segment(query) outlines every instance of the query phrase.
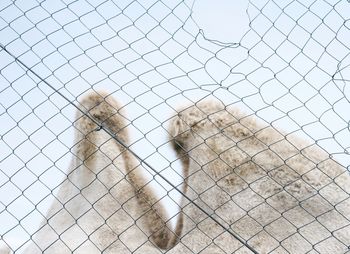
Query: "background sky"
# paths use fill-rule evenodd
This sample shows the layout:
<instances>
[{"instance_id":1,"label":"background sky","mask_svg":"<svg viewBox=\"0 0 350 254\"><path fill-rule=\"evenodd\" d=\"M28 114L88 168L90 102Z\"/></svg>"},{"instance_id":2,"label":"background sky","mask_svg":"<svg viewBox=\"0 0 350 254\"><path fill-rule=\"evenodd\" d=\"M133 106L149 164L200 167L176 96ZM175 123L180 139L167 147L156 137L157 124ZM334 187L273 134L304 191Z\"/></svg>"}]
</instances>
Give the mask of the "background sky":
<instances>
[{"instance_id":1,"label":"background sky","mask_svg":"<svg viewBox=\"0 0 350 254\"><path fill-rule=\"evenodd\" d=\"M91 89L107 91L123 105L132 130L132 144L131 148L176 185L182 181L176 172L181 172L167 141L167 120L176 113L178 106L197 101L209 95L215 96L227 104L234 104L288 134L297 135L311 142L316 142L344 166L350 168L350 5L349 1L317 0L289 1L204 0L166 1L141 0L137 1L89 0L1 0L0 5L0 43L77 106L80 97ZM13 249L20 249L39 225L68 167L71 157L70 149L73 143L75 108L3 50L0 50L0 234ZM157 181L167 189L172 189L158 176ZM170 210L176 209L169 204Z\"/></svg>"}]
</instances>

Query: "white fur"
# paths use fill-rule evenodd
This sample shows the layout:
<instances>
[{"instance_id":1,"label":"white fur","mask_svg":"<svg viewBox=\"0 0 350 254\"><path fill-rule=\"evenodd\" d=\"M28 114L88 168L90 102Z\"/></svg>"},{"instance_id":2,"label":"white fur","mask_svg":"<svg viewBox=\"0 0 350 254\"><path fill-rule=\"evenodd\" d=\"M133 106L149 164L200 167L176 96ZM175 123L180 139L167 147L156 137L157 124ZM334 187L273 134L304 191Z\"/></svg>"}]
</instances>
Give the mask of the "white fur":
<instances>
[{"instance_id":1,"label":"white fur","mask_svg":"<svg viewBox=\"0 0 350 254\"><path fill-rule=\"evenodd\" d=\"M177 240L173 233L166 226L166 215L165 210L143 175L144 168L140 166L136 159L107 133L103 130L98 130L98 126L87 117L79 113L77 114L75 147L72 149L74 156L70 169L67 173L67 178L61 185L56 199L46 216L47 220L43 222L41 227L33 236L33 240L24 253L38 253L90 253L160 253L162 248L171 248ZM128 143L128 135L123 118L118 114L119 104L106 94L91 93L82 100L82 109L102 125L115 134L123 142Z\"/></svg>"},{"instance_id":2,"label":"white fur","mask_svg":"<svg viewBox=\"0 0 350 254\"><path fill-rule=\"evenodd\" d=\"M78 119L76 145L73 150L77 157L73 160L67 179L62 185L42 227L33 237L33 241L25 253L100 253L164 253L157 244L169 249L168 254L203 253L251 253L248 249L207 215L213 217L231 231L238 235L259 253L346 253L350 244L350 177L345 168L330 159L329 155L316 146L307 144L292 135L285 136L269 126L257 123L254 117L245 115L235 108L226 107L217 101L205 101L183 110L170 123L169 132L173 139L174 146L184 166L186 180L184 189L193 202L183 202L184 227L182 231L182 221L178 220L177 233L182 235L180 242L173 247L177 239L166 230L159 236L167 235L165 244L158 235L153 240L154 224L161 229L166 223L166 214L151 190L142 187L147 183L141 176L144 169L138 165L134 158L103 131L93 131L98 127L85 117ZM97 99L88 95L84 105L94 117L101 120L101 108L92 102ZM127 134L123 124L116 126L106 120L107 125L126 142ZM113 111L116 119L120 119L117 111ZM116 102L106 100L117 108ZM194 203L200 206L206 213L198 209Z\"/></svg>"},{"instance_id":3,"label":"white fur","mask_svg":"<svg viewBox=\"0 0 350 254\"><path fill-rule=\"evenodd\" d=\"M200 205L209 214L238 235L259 253L345 253L349 251L350 241L350 179L348 171L330 158L329 154L315 145L308 144L292 135L286 135L265 124L258 123L255 116L246 116L234 107L226 107L216 99L199 102L195 105L178 110L179 114L169 123L169 133L174 139L174 145L180 157L188 157L189 161L183 165L188 171L188 194L193 202ZM183 236L179 245L184 244L198 254L202 249L206 253L231 253L236 250L240 253L248 250L191 203L184 208L185 219L184 223Z\"/></svg>"}]
</instances>

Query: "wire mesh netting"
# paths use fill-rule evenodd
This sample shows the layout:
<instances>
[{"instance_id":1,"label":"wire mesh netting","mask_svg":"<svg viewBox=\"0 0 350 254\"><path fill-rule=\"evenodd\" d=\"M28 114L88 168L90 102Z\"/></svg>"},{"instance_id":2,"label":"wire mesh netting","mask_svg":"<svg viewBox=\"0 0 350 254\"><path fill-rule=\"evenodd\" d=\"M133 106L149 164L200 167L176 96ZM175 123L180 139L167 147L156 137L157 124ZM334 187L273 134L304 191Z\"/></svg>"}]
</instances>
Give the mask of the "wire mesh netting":
<instances>
[{"instance_id":1,"label":"wire mesh netting","mask_svg":"<svg viewBox=\"0 0 350 254\"><path fill-rule=\"evenodd\" d=\"M199 1L137 0L133 1L95 0L2 0L0 6L0 233L0 253L290 253L350 253L350 27L350 3L344 0L262 1Z\"/></svg>"}]
</instances>

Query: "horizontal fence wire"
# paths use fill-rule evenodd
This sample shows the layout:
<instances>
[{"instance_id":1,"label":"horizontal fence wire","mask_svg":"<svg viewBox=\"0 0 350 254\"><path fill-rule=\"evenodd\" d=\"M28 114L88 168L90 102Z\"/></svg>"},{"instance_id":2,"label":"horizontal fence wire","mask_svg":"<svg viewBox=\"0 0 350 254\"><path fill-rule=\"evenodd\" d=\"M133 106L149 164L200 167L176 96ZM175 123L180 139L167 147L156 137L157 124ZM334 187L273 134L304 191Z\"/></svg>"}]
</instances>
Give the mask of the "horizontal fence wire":
<instances>
[{"instance_id":1,"label":"horizontal fence wire","mask_svg":"<svg viewBox=\"0 0 350 254\"><path fill-rule=\"evenodd\" d=\"M10 55L18 62L39 79L53 90L53 91L61 96L71 104L79 111L83 114L98 126L98 130L102 129L107 133L122 146L129 151L132 155L136 157L139 162L144 165L149 169L155 174L157 174L168 184L175 190L179 192L183 198L186 198L190 203L192 200L176 186L169 181L169 180L165 178L160 174L148 163L139 156L125 144L122 140L118 138L116 134L103 124L97 121L91 116L90 116L80 108L71 102L62 94L43 79L36 73L30 69L21 61L8 51L0 43L0 47ZM239 241L254 253L258 253L252 248L246 242L229 229L228 229L217 220L209 214L196 203L192 202L194 206L200 210L219 225L226 231L230 233L233 237Z\"/></svg>"},{"instance_id":2,"label":"horizontal fence wire","mask_svg":"<svg viewBox=\"0 0 350 254\"><path fill-rule=\"evenodd\" d=\"M22 1L3 1L0 5L0 245L0 253L305 253L349 253L350 243L350 127L350 75L350 6L348 1L245 1L214 3L206 1L126 1L98 0Z\"/></svg>"}]
</instances>

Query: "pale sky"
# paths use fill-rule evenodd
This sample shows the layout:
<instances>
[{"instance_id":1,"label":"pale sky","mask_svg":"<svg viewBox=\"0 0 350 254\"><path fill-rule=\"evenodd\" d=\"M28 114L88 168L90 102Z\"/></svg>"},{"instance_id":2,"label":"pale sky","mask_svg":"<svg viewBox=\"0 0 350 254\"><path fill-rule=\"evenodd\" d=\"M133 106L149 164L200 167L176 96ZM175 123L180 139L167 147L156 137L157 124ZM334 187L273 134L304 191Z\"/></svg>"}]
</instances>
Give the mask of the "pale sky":
<instances>
[{"instance_id":1,"label":"pale sky","mask_svg":"<svg viewBox=\"0 0 350 254\"><path fill-rule=\"evenodd\" d=\"M123 106L131 123L133 149L157 170L164 170L164 176L173 179L175 174L168 164L176 159L167 142L166 123L179 105L197 101L211 94L222 100L226 104L235 104L248 113L254 113L263 120L287 133L294 133L310 141L314 140L347 168L350 164L350 5L348 1L287 1L204 0L168 1L34 0L1 0L0 5L0 43L54 87L76 104L79 97L90 89L109 91ZM70 148L72 144L75 109L44 83L17 63L4 50L0 50L0 223L0 234L13 249L17 249L29 239L29 234L35 231L42 218L39 212L34 210L34 204L43 215L50 203L51 190L57 187L58 180L63 178L71 158ZM181 182L177 177L175 185ZM158 177L161 184L166 184Z\"/></svg>"}]
</instances>

